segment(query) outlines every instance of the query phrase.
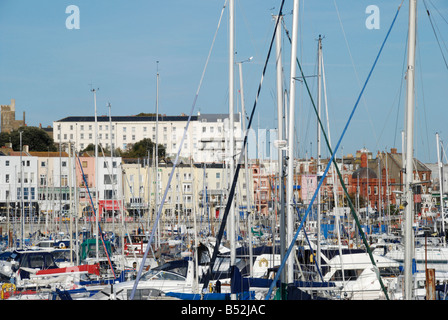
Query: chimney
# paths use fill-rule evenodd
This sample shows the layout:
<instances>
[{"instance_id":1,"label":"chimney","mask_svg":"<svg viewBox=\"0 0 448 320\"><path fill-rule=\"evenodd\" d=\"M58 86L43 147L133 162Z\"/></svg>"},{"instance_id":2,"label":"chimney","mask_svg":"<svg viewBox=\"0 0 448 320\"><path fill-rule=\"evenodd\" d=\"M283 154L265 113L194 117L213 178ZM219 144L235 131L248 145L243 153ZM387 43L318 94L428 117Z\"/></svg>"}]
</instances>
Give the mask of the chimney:
<instances>
[{"instance_id":1,"label":"chimney","mask_svg":"<svg viewBox=\"0 0 448 320\"><path fill-rule=\"evenodd\" d=\"M362 153L361 156L361 167L363 168L367 168L367 155L366 153Z\"/></svg>"},{"instance_id":2,"label":"chimney","mask_svg":"<svg viewBox=\"0 0 448 320\"><path fill-rule=\"evenodd\" d=\"M397 149L395 148L391 148L391 154L397 154Z\"/></svg>"},{"instance_id":3,"label":"chimney","mask_svg":"<svg viewBox=\"0 0 448 320\"><path fill-rule=\"evenodd\" d=\"M29 145L23 145L23 152L28 153L29 153Z\"/></svg>"}]
</instances>

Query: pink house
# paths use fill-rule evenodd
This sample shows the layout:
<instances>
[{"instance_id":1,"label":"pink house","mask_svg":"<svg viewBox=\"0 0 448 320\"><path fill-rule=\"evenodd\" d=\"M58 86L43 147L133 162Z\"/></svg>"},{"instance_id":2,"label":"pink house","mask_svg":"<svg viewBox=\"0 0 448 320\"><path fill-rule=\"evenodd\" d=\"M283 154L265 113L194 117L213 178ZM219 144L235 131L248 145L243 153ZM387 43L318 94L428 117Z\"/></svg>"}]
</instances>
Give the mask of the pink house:
<instances>
[{"instance_id":1,"label":"pink house","mask_svg":"<svg viewBox=\"0 0 448 320\"><path fill-rule=\"evenodd\" d=\"M79 161L76 162L76 177L77 185L80 189L79 200L79 205L81 206L83 215L84 216L93 214L91 208L91 201L90 197L95 201L95 189L96 191L95 182L95 157L79 157ZM90 196L89 195L90 191Z\"/></svg>"}]
</instances>

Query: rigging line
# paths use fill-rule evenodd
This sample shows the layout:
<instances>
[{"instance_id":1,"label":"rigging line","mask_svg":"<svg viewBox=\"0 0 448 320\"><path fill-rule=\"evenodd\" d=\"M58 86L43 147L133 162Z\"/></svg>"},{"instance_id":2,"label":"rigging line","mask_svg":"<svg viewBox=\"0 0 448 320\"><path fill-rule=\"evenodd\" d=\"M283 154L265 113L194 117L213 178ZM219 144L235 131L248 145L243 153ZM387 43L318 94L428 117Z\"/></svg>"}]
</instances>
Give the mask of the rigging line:
<instances>
[{"instance_id":1,"label":"rigging line","mask_svg":"<svg viewBox=\"0 0 448 320\"><path fill-rule=\"evenodd\" d=\"M431 4L435 9L444 21L448 24L448 22L445 18L437 8L431 1L431 0L428 1L431 3Z\"/></svg>"},{"instance_id":2,"label":"rigging line","mask_svg":"<svg viewBox=\"0 0 448 320\"><path fill-rule=\"evenodd\" d=\"M320 119L318 116L319 122L331 154L331 158L326 167L322 177L319 181L318 185L307 209L299 227L296 232L291 242L279 268L271 285L265 299L268 300L276 283L293 248L296 240L302 228L307 216L312 208L313 203L333 161L336 168L343 187L346 194L348 194L339 169L334 160L336 153L352 119L369 80L380 56L386 42L395 23L395 22L404 0L402 1L398 8L391 25L382 44L360 93L357 99L353 109L350 114L349 118L333 152L328 144L328 139ZM374 259L367 241L364 232L360 232L364 243L368 249L368 254L373 265L376 266ZM356 224L360 227L359 221L356 215L352 204L349 198L348 199ZM378 278L386 298L389 300L388 294L378 273ZM303 72L300 63L296 60L299 64L299 68L303 76ZM307 82L304 79L307 89L308 89ZM308 90L311 99L313 98ZM313 102L313 106L315 106L314 101Z\"/></svg>"},{"instance_id":3,"label":"rigging line","mask_svg":"<svg viewBox=\"0 0 448 320\"><path fill-rule=\"evenodd\" d=\"M98 222L98 230L95 231L99 234L99 235L101 239L105 253L109 263L114 279L116 278L115 272L113 267L111 261L108 250L107 250L100 224ZM82 167L79 156L77 156L78 161L80 168L82 172L82 176L87 189L92 207L96 218L96 210L97 210L93 204L93 200L90 191L88 187L88 184L83 170ZM98 197L98 193L96 196Z\"/></svg>"},{"instance_id":4,"label":"rigging line","mask_svg":"<svg viewBox=\"0 0 448 320\"><path fill-rule=\"evenodd\" d=\"M419 71L421 87L421 96L423 106L424 122L425 127L426 131L426 136L427 144L426 142L427 150L427 161L430 162L430 156L431 152L430 151L430 146L428 130L427 112L426 108L425 95L425 91L423 87L423 75L421 58L419 41L418 43L417 41L418 51L419 53L418 56L420 73ZM424 138L422 133L421 136L423 146L424 145L423 138ZM417 106L417 102L416 105L417 110L418 110Z\"/></svg>"},{"instance_id":5,"label":"rigging line","mask_svg":"<svg viewBox=\"0 0 448 320\"><path fill-rule=\"evenodd\" d=\"M354 61L346 35L339 12L338 7L336 3L336 0L332 1L334 2L335 7L338 18L342 31L347 48L350 58L355 74L358 84L359 87L361 87L361 83L355 65ZM373 123L372 124L372 119L365 99L363 97L363 103L369 117L369 121L374 135L375 136L375 140L377 140L376 136L375 127Z\"/></svg>"},{"instance_id":6,"label":"rigging line","mask_svg":"<svg viewBox=\"0 0 448 320\"><path fill-rule=\"evenodd\" d=\"M206 61L199 83L197 90L195 94L191 108L185 128L183 134L170 175L169 176L162 200L160 205L158 211L146 249L136 277L132 291L130 296L130 300L133 300L140 278L144 268L145 261L155 233L161 214L162 210L171 182L173 176L178 162L179 157L184 141L186 137L187 131L190 124L191 118L196 105L197 100L201 87L214 45L224 12L228 0L225 0L214 36Z\"/></svg>"},{"instance_id":7,"label":"rigging line","mask_svg":"<svg viewBox=\"0 0 448 320\"><path fill-rule=\"evenodd\" d=\"M226 221L232 204L241 164L244 163L244 156L248 137L248 133L251 127L263 82L273 45L275 38L275 34L279 24L279 19L276 19L276 23L271 40L268 52L263 69L262 74L254 103L248 123L244 138L241 152L236 167L231 188L229 194L222 220L216 239L216 241L208 270L205 276L203 288L204 289L208 288L208 284L211 279L213 267L217 256L220 243L221 239L223 235ZM281 17L285 0L282 0L278 15L276 16Z\"/></svg>"},{"instance_id":8,"label":"rigging line","mask_svg":"<svg viewBox=\"0 0 448 320\"><path fill-rule=\"evenodd\" d=\"M314 256L314 250L312 247L312 243L309 239L308 235L305 229L304 230L304 235L307 242L310 248L310 255ZM320 277L322 282L323 282L323 276L321 272L321 267L320 269L318 263L317 259L313 259L315 266ZM295 199L295 196L293 199L293 203L294 203L298 218L301 220L304 218L301 215Z\"/></svg>"},{"instance_id":9,"label":"rigging line","mask_svg":"<svg viewBox=\"0 0 448 320\"><path fill-rule=\"evenodd\" d=\"M446 67L448 70L448 64L442 49L440 42L433 24L433 23L428 7L427 9L426 1L424 0L423 2L425 6L426 11L435 37L437 42L443 59Z\"/></svg>"},{"instance_id":10,"label":"rigging line","mask_svg":"<svg viewBox=\"0 0 448 320\"><path fill-rule=\"evenodd\" d=\"M396 138L397 134L398 122L400 108L402 93L403 84L405 77L406 76L402 76L401 79L400 87L399 92L399 100L397 106L397 111L395 124L395 128L394 141L393 145L395 148L396 144ZM402 74L403 74L407 73L405 71L407 50L407 45L408 33L407 36L405 44L405 48L403 58L402 70Z\"/></svg>"}]
</instances>

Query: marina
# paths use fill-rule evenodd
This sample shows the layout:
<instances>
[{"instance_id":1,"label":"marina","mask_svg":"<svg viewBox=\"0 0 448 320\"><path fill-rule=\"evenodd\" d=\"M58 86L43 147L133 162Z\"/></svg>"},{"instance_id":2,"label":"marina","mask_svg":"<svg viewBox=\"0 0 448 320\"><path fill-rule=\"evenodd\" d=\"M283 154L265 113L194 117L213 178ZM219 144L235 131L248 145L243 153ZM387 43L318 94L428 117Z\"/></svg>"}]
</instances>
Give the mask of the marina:
<instances>
[{"instance_id":1,"label":"marina","mask_svg":"<svg viewBox=\"0 0 448 320\"><path fill-rule=\"evenodd\" d=\"M28 139L30 127L15 118L15 100L2 107L2 133L6 137L0 150L0 268L1 303L32 300L100 301L107 300L260 302L285 300L324 301L448 300L448 210L446 156L442 138L437 132L428 149L437 151L436 162L421 161L416 155L416 140L422 137L415 133L416 84L422 71L416 68L417 30L417 0L399 1L383 23L375 54L369 60L368 73L355 91L356 102L345 120L336 115L341 131L330 130L325 57L331 54L322 35L315 37L315 74L305 74L300 53L302 29L299 0L283 1L270 10L271 27L263 59L257 59L259 77L253 106L247 107L244 86L243 66L254 62L254 56L241 60L236 46L235 12L239 9L234 0L225 0L190 110L177 115L161 110L165 96L160 96L163 65L156 60L154 109L128 117L126 108L112 111L111 103L107 104L108 116L98 110L97 96L102 91L91 85L89 115L67 115L53 121L52 138L38 148L32 144L41 128ZM404 121L400 148L394 146L372 151L365 146L350 153L341 151L344 138L357 136L349 129L374 75L381 76L381 59L387 51L399 14L406 17L406 48L402 74ZM219 63L227 67L225 110L201 111L196 104L207 72L222 19L226 18L227 61ZM256 121L268 71L275 73L271 101L275 130L263 130ZM298 95L310 103L308 126L312 122L314 132L302 136L296 118L303 115L298 107ZM206 305L189 304L181 309L180 314L213 316L222 311ZM247 313L264 314L264 308L248 305ZM304 153L302 139L311 145ZM430 7L422 0L429 17Z\"/></svg>"}]
</instances>

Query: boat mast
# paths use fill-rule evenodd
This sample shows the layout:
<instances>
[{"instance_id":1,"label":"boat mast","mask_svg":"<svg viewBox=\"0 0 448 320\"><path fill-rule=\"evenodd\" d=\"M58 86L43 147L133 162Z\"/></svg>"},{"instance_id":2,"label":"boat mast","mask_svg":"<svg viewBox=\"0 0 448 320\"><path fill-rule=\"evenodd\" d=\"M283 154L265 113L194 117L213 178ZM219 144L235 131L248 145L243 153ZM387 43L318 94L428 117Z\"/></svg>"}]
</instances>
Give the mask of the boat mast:
<instances>
[{"instance_id":1,"label":"boat mast","mask_svg":"<svg viewBox=\"0 0 448 320\"><path fill-rule=\"evenodd\" d=\"M440 202L440 206L442 221L443 244L446 245L445 228L444 206L443 199L443 166L442 159L440 155L440 145L439 147L440 140L439 135L440 134L436 133L437 145L437 158L438 168L439 178Z\"/></svg>"},{"instance_id":2,"label":"boat mast","mask_svg":"<svg viewBox=\"0 0 448 320\"><path fill-rule=\"evenodd\" d=\"M235 24L234 15L235 11L234 6L234 0L230 0L229 3L229 135L229 156L228 158L230 162L229 164L231 176L232 178L235 172L234 163L234 92L234 52L235 52L234 48ZM228 220L229 224L230 255L230 266L234 266L236 257L235 252L235 225L234 204L232 200L232 204L230 208Z\"/></svg>"},{"instance_id":3,"label":"boat mast","mask_svg":"<svg viewBox=\"0 0 448 320\"><path fill-rule=\"evenodd\" d=\"M416 36L416 17L417 5L416 0L409 0L409 24L408 47L408 62L406 80L407 78L407 94L406 117L406 146L405 189L405 197L407 204L405 208L405 272L405 298L409 301L412 297L412 269L413 247L413 232L412 227L414 216L414 205L412 189L413 177L413 146L414 106L414 90L415 86L414 82L415 72L415 58Z\"/></svg>"},{"instance_id":4,"label":"boat mast","mask_svg":"<svg viewBox=\"0 0 448 320\"><path fill-rule=\"evenodd\" d=\"M294 123L295 115L294 117L295 99L295 86L296 68L297 48L298 26L298 18L299 0L294 0L293 11L293 17L292 40L290 63L291 72L290 73L290 96L289 105L288 148L288 172L287 176L288 180L287 191L287 240L289 244L293 241L294 231L293 225L295 213L294 214L293 193L294 167ZM293 255L289 255L287 262L287 271L288 283L294 283L293 263L294 265Z\"/></svg>"},{"instance_id":5,"label":"boat mast","mask_svg":"<svg viewBox=\"0 0 448 320\"><path fill-rule=\"evenodd\" d=\"M284 106L283 87L282 82L283 78L282 55L282 49L281 45L282 40L281 23L283 16L275 16L276 21L278 18L276 33L276 68L277 100L277 129L277 138L279 142L278 149L278 162L279 190L280 195L279 199L280 203L280 252L282 261L286 253L285 215L285 189L284 185L285 177L284 165L285 149L283 143L285 138L284 129L284 119L283 110ZM281 283L285 283L286 275L285 269L284 268L280 277Z\"/></svg>"},{"instance_id":6,"label":"boat mast","mask_svg":"<svg viewBox=\"0 0 448 320\"><path fill-rule=\"evenodd\" d=\"M321 84L321 74L322 46L322 38L319 34L318 43L318 90L317 103L318 115L319 119L317 121L317 165L316 170L317 180L318 184L321 177L321 142L320 144L321 136L321 129L319 124L319 120L321 117L321 97L322 93ZM317 242L316 263L318 270L320 270L321 244L320 246L321 230L321 189L319 188L317 196Z\"/></svg>"},{"instance_id":7,"label":"boat mast","mask_svg":"<svg viewBox=\"0 0 448 320\"><path fill-rule=\"evenodd\" d=\"M96 204L95 202L96 211L95 209L96 215L95 219L96 229L96 261L99 262L99 239L98 241L99 235L99 214L98 210L99 210L98 204L99 190L99 186L98 181L99 183L98 158L98 141L97 136L98 132L97 123L97 116L96 93L97 89L91 89L94 95L94 105L95 127L95 136L94 140L95 146L95 177L96 193L95 198Z\"/></svg>"},{"instance_id":8,"label":"boat mast","mask_svg":"<svg viewBox=\"0 0 448 320\"><path fill-rule=\"evenodd\" d=\"M111 181L112 191L111 195L112 209L112 224L114 232L115 230L115 189L114 187L115 183L113 177L114 177L113 173L114 169L113 162L113 146L112 131L111 110L111 105L112 104L108 103L109 115L109 124L110 144L110 149L111 169ZM118 181L118 174L117 176L117 183Z\"/></svg>"},{"instance_id":9,"label":"boat mast","mask_svg":"<svg viewBox=\"0 0 448 320\"><path fill-rule=\"evenodd\" d=\"M252 278L253 274L253 258L252 237L252 233L251 231L252 227L251 222L252 216L251 212L249 208L250 199L249 180L248 166L249 166L248 160L247 143L245 149L241 151L244 152L245 169L246 191L246 202L248 230L249 245L250 275ZM246 131L246 116L244 96L243 76L242 65L245 62L250 62L253 58L253 56L243 61L237 62L239 69L240 91L241 97L242 129Z\"/></svg>"},{"instance_id":10,"label":"boat mast","mask_svg":"<svg viewBox=\"0 0 448 320\"><path fill-rule=\"evenodd\" d=\"M24 249L24 221L25 217L24 212L24 204L23 200L24 196L23 179L23 166L22 155L23 151L22 142L22 135L23 131L19 131L20 139L20 190L21 188L20 194L20 198L21 218L21 249Z\"/></svg>"},{"instance_id":11,"label":"boat mast","mask_svg":"<svg viewBox=\"0 0 448 320\"><path fill-rule=\"evenodd\" d=\"M156 87L156 132L155 153L155 167L156 171L155 176L156 184L155 189L155 208L154 212L157 213L158 211L158 203L159 193L158 195L159 188L158 167L158 160L159 162L158 155L158 126L159 102L158 104L159 98L159 73L158 69L159 61L157 61ZM157 247L161 246L160 245L160 224L158 224L158 230L157 228L158 233L157 240Z\"/></svg>"}]
</instances>

